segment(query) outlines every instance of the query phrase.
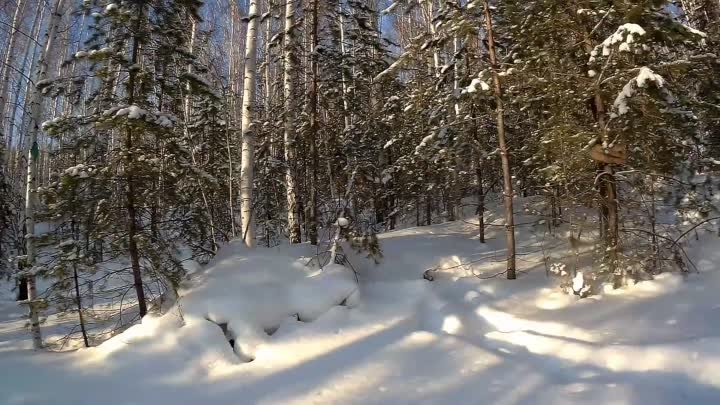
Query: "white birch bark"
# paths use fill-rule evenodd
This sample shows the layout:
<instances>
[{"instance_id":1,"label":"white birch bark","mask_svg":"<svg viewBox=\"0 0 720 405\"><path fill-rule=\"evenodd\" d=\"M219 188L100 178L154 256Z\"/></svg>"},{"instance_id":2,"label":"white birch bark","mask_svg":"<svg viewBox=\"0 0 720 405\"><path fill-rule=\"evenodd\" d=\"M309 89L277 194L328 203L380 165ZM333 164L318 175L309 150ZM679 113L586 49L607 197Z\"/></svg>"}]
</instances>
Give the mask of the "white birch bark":
<instances>
[{"instance_id":1,"label":"white birch bark","mask_svg":"<svg viewBox=\"0 0 720 405\"><path fill-rule=\"evenodd\" d=\"M9 107L10 113L8 116L8 124L9 126L6 153L7 152L6 160L9 174L14 177L17 171L19 156L19 152L22 143L18 141L18 145L13 146L14 135L16 131L17 125L15 122L15 118L19 110L20 98L25 82L25 78L20 78L15 85L12 92L13 96ZM25 50L21 70L25 71L28 66L32 67L35 63L36 52L34 52L36 48L36 43L28 40ZM36 10L31 31L33 40L38 41L40 34L40 29L41 23L44 18L45 9L41 8ZM12 148L17 148L17 153L13 153ZM30 88L31 84L27 82L27 87Z\"/></svg>"},{"instance_id":2,"label":"white birch bark","mask_svg":"<svg viewBox=\"0 0 720 405\"><path fill-rule=\"evenodd\" d=\"M242 225L242 236L245 243L249 248L254 248L256 244L255 237L255 223L256 219L253 214L253 190L254 168L255 138L255 130L253 123L255 107L256 89L257 46L259 18L257 0L250 0L245 58L242 118L242 155L240 179L241 217Z\"/></svg>"},{"instance_id":3,"label":"white birch bark","mask_svg":"<svg viewBox=\"0 0 720 405\"><path fill-rule=\"evenodd\" d=\"M10 29L7 47L5 51L6 52L3 63L0 67L1 76L0 79L0 118L5 122L5 113L7 101L10 76L12 59L18 36L17 30L19 29L25 6L26 0L19 0L17 3ZM8 150L11 143L12 139L8 139ZM10 121L10 125L12 125L12 121ZM0 128L0 132L2 132L2 128Z\"/></svg>"},{"instance_id":4,"label":"white birch bark","mask_svg":"<svg viewBox=\"0 0 720 405\"><path fill-rule=\"evenodd\" d=\"M426 22L428 25L433 38L435 38L436 34L436 28L433 22L434 10L434 0L427 0L424 5L424 7ZM433 47L433 71L436 77L440 77L440 59L437 47Z\"/></svg>"},{"instance_id":5,"label":"white birch bark","mask_svg":"<svg viewBox=\"0 0 720 405\"><path fill-rule=\"evenodd\" d=\"M349 131L352 124L351 116L349 111L348 90L350 79L346 67L343 62L342 71L342 94L344 117L344 128L345 132ZM345 41L345 29L344 12L342 6L342 1L338 1L339 19L340 45L342 60L345 61L347 57L347 53Z\"/></svg>"},{"instance_id":6,"label":"white birch bark","mask_svg":"<svg viewBox=\"0 0 720 405\"><path fill-rule=\"evenodd\" d=\"M42 108L42 96L35 86L31 92L30 104L31 124L28 135L27 150L27 158L28 164L27 173L25 211L26 221L26 243L27 265L30 270L27 278L28 288L28 301L30 305L30 324L34 349L42 348L42 340L37 303L37 291L34 270L36 255L35 236L35 205L37 198L37 186L36 182L37 160L39 156L37 140L42 122L43 113ZM35 75L34 86L48 78L48 58L55 45L63 11L66 0L57 0L55 4L48 23L45 46L37 66Z\"/></svg>"}]
</instances>

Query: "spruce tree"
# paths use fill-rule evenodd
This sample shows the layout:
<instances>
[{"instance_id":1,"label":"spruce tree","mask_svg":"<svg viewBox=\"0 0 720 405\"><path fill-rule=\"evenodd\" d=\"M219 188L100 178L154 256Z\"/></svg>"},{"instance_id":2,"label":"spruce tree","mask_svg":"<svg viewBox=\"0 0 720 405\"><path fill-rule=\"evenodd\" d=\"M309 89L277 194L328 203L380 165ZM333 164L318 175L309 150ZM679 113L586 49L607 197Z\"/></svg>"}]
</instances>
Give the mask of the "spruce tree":
<instances>
[{"instance_id":1,"label":"spruce tree","mask_svg":"<svg viewBox=\"0 0 720 405\"><path fill-rule=\"evenodd\" d=\"M181 244L192 247L195 253L207 257L213 254L215 240L224 236L214 225L225 213L204 203L208 195L224 194L223 182L208 173L209 166L199 164L199 157L205 158L225 140L218 122L220 99L201 76L205 69L197 61L190 46L191 37L183 25L186 18L199 19L199 2L189 1L158 0L84 5L84 11L93 17L92 33L85 48L73 55L76 60L87 60L91 70L98 79L88 86L87 103L93 106L85 114L65 115L45 123L44 129L60 141L64 150L71 150L80 165L59 173L49 197L61 216L57 221L68 225L74 235L77 228L88 239L103 247L100 260L125 263L132 276L130 287L136 292L139 317L147 312L148 300L152 303L176 289L184 274L178 249ZM82 178L82 187L75 184L73 173L79 167L92 168L92 174ZM92 220L80 220L67 211L70 204L81 212L92 212ZM61 79L47 85L59 89L69 88Z\"/></svg>"}]
</instances>

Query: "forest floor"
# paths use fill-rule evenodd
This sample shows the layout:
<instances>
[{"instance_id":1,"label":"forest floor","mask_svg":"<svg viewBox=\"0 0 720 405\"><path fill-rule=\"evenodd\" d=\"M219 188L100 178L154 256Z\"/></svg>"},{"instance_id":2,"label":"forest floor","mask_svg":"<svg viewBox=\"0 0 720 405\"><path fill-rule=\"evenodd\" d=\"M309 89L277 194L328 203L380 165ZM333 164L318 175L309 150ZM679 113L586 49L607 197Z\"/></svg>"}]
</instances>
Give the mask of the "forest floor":
<instances>
[{"instance_id":1,"label":"forest floor","mask_svg":"<svg viewBox=\"0 0 720 405\"><path fill-rule=\"evenodd\" d=\"M238 242L227 245L211 263L191 275L177 304L164 315L149 315L142 322L94 348L65 352L32 352L23 313L8 293L0 297L0 404L56 404L60 405L133 404L201 405L276 404L399 405L404 404L583 405L638 405L719 404L720 400L720 239L708 232L687 247L701 274L663 274L656 279L584 299L560 291L557 279L546 276L544 254L571 267L575 260L564 239L545 236L541 225L519 229L519 278L512 282L497 274L503 270L503 227L491 227L486 245L477 242L477 225L462 221L385 233L379 237L384 254L378 265L360 255L349 255L359 277L359 288L352 272L334 265L319 273L303 266L314 251L308 244L247 251ZM443 268L433 273L434 282L423 279L425 270Z\"/></svg>"}]
</instances>

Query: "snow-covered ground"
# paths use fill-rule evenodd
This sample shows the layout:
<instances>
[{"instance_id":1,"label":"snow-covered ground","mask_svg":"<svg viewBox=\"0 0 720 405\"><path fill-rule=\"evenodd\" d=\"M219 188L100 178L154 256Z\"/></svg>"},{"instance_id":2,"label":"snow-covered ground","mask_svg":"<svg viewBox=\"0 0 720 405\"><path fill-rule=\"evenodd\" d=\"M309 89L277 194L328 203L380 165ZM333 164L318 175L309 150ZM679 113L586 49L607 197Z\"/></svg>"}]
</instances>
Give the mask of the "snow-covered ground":
<instances>
[{"instance_id":1,"label":"snow-covered ground","mask_svg":"<svg viewBox=\"0 0 720 405\"><path fill-rule=\"evenodd\" d=\"M581 300L557 289L558 280L546 276L543 251L572 265L574 259L562 240L543 236L542 226L519 229L519 280L491 277L504 269L502 227L492 227L487 245L481 245L474 236L477 228L470 223L458 222L389 232L380 236L384 257L378 266L356 254L349 257L359 273L359 287L352 272L338 266L319 272L303 267L313 250L307 245L248 251L237 243L226 246L215 260L190 278L178 304L163 316L153 316L95 348L62 353L32 352L22 317L24 311L7 297L0 304L0 404L60 404L64 405L129 404L277 404L398 405L402 404L585 405L606 404L707 405L720 403L720 274L720 239L708 233L690 251L702 273L683 277L668 274L632 287ZM422 279L425 270L443 268L432 273L433 282Z\"/></svg>"}]
</instances>

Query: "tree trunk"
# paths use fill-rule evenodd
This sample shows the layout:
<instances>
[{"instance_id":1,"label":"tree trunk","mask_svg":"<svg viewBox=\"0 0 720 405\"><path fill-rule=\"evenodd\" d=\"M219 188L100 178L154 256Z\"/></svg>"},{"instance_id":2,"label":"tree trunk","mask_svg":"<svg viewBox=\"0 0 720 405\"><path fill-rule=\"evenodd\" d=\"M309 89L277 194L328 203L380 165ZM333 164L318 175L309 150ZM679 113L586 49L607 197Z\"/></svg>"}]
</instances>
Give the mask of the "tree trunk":
<instances>
[{"instance_id":1,"label":"tree trunk","mask_svg":"<svg viewBox=\"0 0 720 405\"><path fill-rule=\"evenodd\" d=\"M455 165L454 170L451 171L450 175L448 191L448 221L454 221L458 218L462 219L463 215L462 208L463 188L460 182L459 175L462 170L463 162L459 152L459 148L463 143L464 126L462 122L460 103L456 101L453 105L453 111L455 119L456 134L454 138L454 147L451 154L451 163ZM452 60L453 66L453 89L456 95L460 90L460 62L456 59L461 47L461 40L456 34L453 38L453 56ZM459 0L456 5L461 6Z\"/></svg>"},{"instance_id":2,"label":"tree trunk","mask_svg":"<svg viewBox=\"0 0 720 405\"><path fill-rule=\"evenodd\" d=\"M605 167L605 182L608 213L608 246L609 264L614 276L614 287L618 288L622 286L626 283L626 275L625 271L618 271L618 253L619 231L618 204L616 182L612 165L608 164Z\"/></svg>"},{"instance_id":3,"label":"tree trunk","mask_svg":"<svg viewBox=\"0 0 720 405\"><path fill-rule=\"evenodd\" d=\"M140 317L144 317L147 313L147 307L145 296L140 263L140 255L136 239L138 234L137 213L135 199L136 194L133 151L134 145L133 132L132 128L128 128L125 139L126 161L126 169L125 167L127 185L126 192L128 231L128 246L135 290L137 295L139 312ZM128 81L128 104L133 105L135 97L135 92L136 70L130 70ZM140 41L137 35L133 37L132 44L131 65L135 65L138 61L139 53ZM139 26L142 17L137 20ZM139 14L144 14L141 9ZM138 7L143 7L143 5L138 5Z\"/></svg>"},{"instance_id":4,"label":"tree trunk","mask_svg":"<svg viewBox=\"0 0 720 405\"><path fill-rule=\"evenodd\" d=\"M265 24L265 32L264 67L263 71L264 79L264 118L266 122L271 122L275 119L272 117L273 99L273 83L272 78L273 54L270 40L273 36L273 32L272 17L267 17ZM274 231L271 229L274 212L272 206L273 193L266 191L264 194L264 200L266 221L264 226L265 242L267 248L271 247L272 239ZM268 145L266 149L267 160L275 160L277 145L275 141L275 131L269 131L266 136ZM271 165L266 162L264 169L266 179L271 179L272 174ZM275 6L273 0L267 0L267 11L271 16Z\"/></svg>"},{"instance_id":5,"label":"tree trunk","mask_svg":"<svg viewBox=\"0 0 720 405\"><path fill-rule=\"evenodd\" d=\"M653 272L656 273L659 271L660 260L659 253L659 247L657 231L657 213L655 191L655 176L650 174L650 196L651 200L650 209L650 215L651 231L652 233L651 238L653 257Z\"/></svg>"},{"instance_id":6,"label":"tree trunk","mask_svg":"<svg viewBox=\"0 0 720 405\"><path fill-rule=\"evenodd\" d=\"M485 193L483 185L483 181L482 160L478 159L476 170L476 176L478 184L477 192L478 204L477 213L478 219L478 223L479 239L480 243L486 243L485 234L484 211L485 213Z\"/></svg>"},{"instance_id":7,"label":"tree trunk","mask_svg":"<svg viewBox=\"0 0 720 405\"><path fill-rule=\"evenodd\" d=\"M425 207L426 225L428 226L432 224L432 198L430 194L429 193L425 195Z\"/></svg>"},{"instance_id":8,"label":"tree trunk","mask_svg":"<svg viewBox=\"0 0 720 405\"><path fill-rule=\"evenodd\" d=\"M34 86L30 92L30 112L31 126L28 133L27 152L27 173L25 211L27 268L30 272L27 279L28 287L28 299L30 307L30 322L34 349L42 348L42 340L37 303L37 290L34 269L36 256L35 237L35 207L37 196L36 174L38 165L39 147L37 142L43 117L42 104L42 94ZM36 70L34 83L29 83L30 87L48 78L48 61L50 54L54 49L62 16L64 10L65 0L56 0L47 28L45 45Z\"/></svg>"},{"instance_id":9,"label":"tree trunk","mask_svg":"<svg viewBox=\"0 0 720 405\"><path fill-rule=\"evenodd\" d=\"M243 45L239 39L239 16L238 3L234 2L230 4L230 27L228 39L226 40L227 52L229 56L229 68L228 72L230 93L228 100L229 105L228 122L226 132L226 140L227 150L229 157L229 175L228 184L230 212L232 219L232 231L235 238L238 234L238 225L240 225L240 231L242 231L241 219L238 215L239 210L235 208L237 203L241 201L239 197L237 202L235 198L235 168L233 160L232 140L231 128L241 122L242 112L239 105L240 79L240 71L239 50Z\"/></svg>"},{"instance_id":10,"label":"tree trunk","mask_svg":"<svg viewBox=\"0 0 720 405\"><path fill-rule=\"evenodd\" d=\"M237 238L235 210L234 208L235 204L234 193L234 164L232 147L231 132L230 130L232 113L230 112L227 117L225 132L226 138L226 150L228 158L228 178L227 182L228 192L228 202L231 230L231 234L233 238Z\"/></svg>"},{"instance_id":11,"label":"tree trunk","mask_svg":"<svg viewBox=\"0 0 720 405\"><path fill-rule=\"evenodd\" d=\"M256 91L257 44L259 19L257 0L250 0L249 11L249 19L246 40L242 118L242 155L240 180L241 216L243 239L247 247L254 248L256 244L255 225L256 218L254 216L253 204L254 160L256 135L253 123L254 118Z\"/></svg>"},{"instance_id":12,"label":"tree trunk","mask_svg":"<svg viewBox=\"0 0 720 405\"><path fill-rule=\"evenodd\" d=\"M3 128L6 116L5 112L7 104L8 92L11 68L11 64L13 56L13 51L15 47L18 36L18 31L24 12L26 0L18 0L8 35L9 36L3 64L0 67L0 122L0 142L2 139ZM8 150L12 143L12 139L8 138L7 140ZM13 125L12 120L8 120L9 126Z\"/></svg>"},{"instance_id":13,"label":"tree trunk","mask_svg":"<svg viewBox=\"0 0 720 405\"><path fill-rule=\"evenodd\" d=\"M310 157L310 161L308 165L308 187L309 197L306 208L307 210L308 238L313 246L318 244L317 211L317 184L318 160L317 141L319 128L318 127L318 105L317 101L318 93L318 82L319 68L317 51L318 41L318 4L319 0L312 0L310 52L310 63L311 79L310 88L308 93L309 125L309 137L308 141Z\"/></svg>"},{"instance_id":14,"label":"tree trunk","mask_svg":"<svg viewBox=\"0 0 720 405\"><path fill-rule=\"evenodd\" d=\"M17 82L12 92L14 95L9 106L10 113L8 117L9 126L7 140L6 158L7 166L7 172L11 177L16 173L17 165L17 159L13 159L12 147L12 143L16 129L14 122L19 108L24 79L20 78ZM23 57L22 72L27 70L28 66L33 67L35 63L36 53L35 51L36 47L29 39ZM41 23L44 17L45 7L40 7L35 14L31 31L32 37L35 41L39 40ZM22 143L14 146L20 151ZM27 82L27 88L31 90L32 84ZM29 94L28 90L25 94Z\"/></svg>"},{"instance_id":15,"label":"tree trunk","mask_svg":"<svg viewBox=\"0 0 720 405\"><path fill-rule=\"evenodd\" d=\"M435 40L436 31L437 31L435 24L434 17L434 0L425 0L423 9L426 22L427 26L429 27L430 33ZM437 47L433 47L433 73L436 78L440 78L440 59Z\"/></svg>"},{"instance_id":16,"label":"tree trunk","mask_svg":"<svg viewBox=\"0 0 720 405\"><path fill-rule=\"evenodd\" d=\"M195 148L189 132L189 123L191 119L192 105L192 86L188 83L185 89L184 106L184 134L189 146L191 158L193 165L199 169L199 167L195 152ZM218 244L216 236L216 230L213 211L210 206L205 188L201 180L198 179L198 185L208 219L211 232L212 252L217 252L218 248ZM188 16L191 22L190 33L189 50L192 55L194 48L196 38L197 24L194 17ZM188 73L192 74L192 64L188 64L187 69Z\"/></svg>"},{"instance_id":17,"label":"tree trunk","mask_svg":"<svg viewBox=\"0 0 720 405\"><path fill-rule=\"evenodd\" d=\"M73 261L73 276L76 299L76 305L78 313L81 331L85 347L89 347L89 341L86 329L83 312L82 301L79 285L79 278L77 270L77 261ZM77 258L81 257L81 253L80 249L79 238L77 227L74 222L71 225L73 229L73 238L76 242L76 248L75 253ZM86 253L89 246L86 238L85 249L86 247Z\"/></svg>"},{"instance_id":18,"label":"tree trunk","mask_svg":"<svg viewBox=\"0 0 720 405\"><path fill-rule=\"evenodd\" d=\"M350 130L352 123L352 119L350 113L348 94L348 89L351 79L348 73L345 63L347 56L346 46L345 43L344 12L342 6L342 0L338 0L338 5L339 23L338 21L340 36L341 64L342 94L344 118L344 129L346 133Z\"/></svg>"},{"instance_id":19,"label":"tree trunk","mask_svg":"<svg viewBox=\"0 0 720 405\"><path fill-rule=\"evenodd\" d=\"M484 0L484 9L488 48L491 66L493 71L493 88L496 105L497 123L497 133L503 173L503 192L505 211L506 242L507 248L507 279L516 279L516 261L514 219L513 206L513 191L512 178L505 132L504 115L504 108L502 94L502 88L499 75L497 71L499 67L496 54L491 12L488 0Z\"/></svg>"},{"instance_id":20,"label":"tree trunk","mask_svg":"<svg viewBox=\"0 0 720 405\"><path fill-rule=\"evenodd\" d=\"M294 29L295 19L295 0L286 1L285 18L284 57L285 62L284 71L284 87L285 107L284 138L286 173L285 177L287 205L287 212L290 243L301 243L301 234L297 202L297 187L295 171L297 154L296 149L297 137L294 118L295 110L295 92L293 76L296 66Z\"/></svg>"},{"instance_id":21,"label":"tree trunk","mask_svg":"<svg viewBox=\"0 0 720 405\"><path fill-rule=\"evenodd\" d=\"M605 243L609 273L613 275L614 287L618 288L625 283L625 277L623 273L618 271L619 219L617 193L616 184L612 165L605 163L598 163L597 168L598 190L600 197L600 234ZM606 110L598 84L594 89L593 101L595 106L597 122L600 132L598 141L605 144L609 142L606 125ZM589 36L585 42L585 50L589 55L593 49ZM601 77L597 77L596 83L600 83Z\"/></svg>"},{"instance_id":22,"label":"tree trunk","mask_svg":"<svg viewBox=\"0 0 720 405\"><path fill-rule=\"evenodd\" d=\"M85 347L90 347L89 342L88 335L86 330L86 326L84 320L82 301L80 292L79 287L79 279L77 271L76 264L73 264L73 270L74 282L76 298L76 302L79 319L82 336Z\"/></svg>"},{"instance_id":23,"label":"tree trunk","mask_svg":"<svg viewBox=\"0 0 720 405\"><path fill-rule=\"evenodd\" d=\"M415 208L416 220L415 222L418 227L422 225L421 223L421 219L420 206L421 204L419 196L415 196Z\"/></svg>"}]
</instances>

